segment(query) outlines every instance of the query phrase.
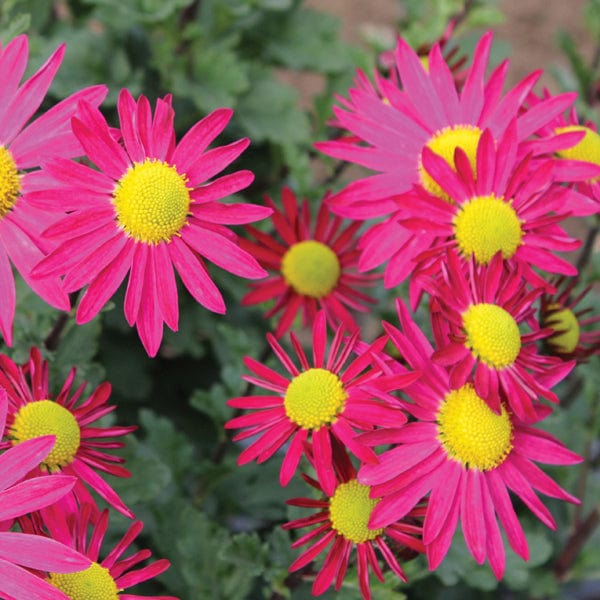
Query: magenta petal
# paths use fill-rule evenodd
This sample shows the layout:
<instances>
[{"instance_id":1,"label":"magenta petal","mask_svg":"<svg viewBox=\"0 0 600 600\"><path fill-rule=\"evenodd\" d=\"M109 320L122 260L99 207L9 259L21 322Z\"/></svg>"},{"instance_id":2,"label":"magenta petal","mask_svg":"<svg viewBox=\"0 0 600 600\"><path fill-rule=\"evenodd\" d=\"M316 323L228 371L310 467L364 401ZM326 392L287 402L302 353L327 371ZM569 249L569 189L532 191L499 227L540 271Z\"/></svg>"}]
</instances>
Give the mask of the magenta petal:
<instances>
[{"instance_id":1,"label":"magenta petal","mask_svg":"<svg viewBox=\"0 0 600 600\"><path fill-rule=\"evenodd\" d=\"M153 269L155 273L156 285L156 292L159 306L163 317L167 325L171 330L176 331L178 326L178 317L179 317L177 288L173 266L167 248L165 244L158 244L153 250L151 257L154 262Z\"/></svg>"},{"instance_id":2,"label":"magenta petal","mask_svg":"<svg viewBox=\"0 0 600 600\"><path fill-rule=\"evenodd\" d=\"M442 528L452 510L458 511L460 505L457 497L458 493L462 486L460 484L463 469L459 463L449 460L440 467L440 480L442 484L433 487L430 495L426 517L424 522L423 541L426 545L431 543L436 538L440 535Z\"/></svg>"},{"instance_id":3,"label":"magenta petal","mask_svg":"<svg viewBox=\"0 0 600 600\"><path fill-rule=\"evenodd\" d=\"M280 471L280 484L285 487L291 480L296 471L304 450L304 443L306 442L308 435L308 430L300 428L294 435L286 452Z\"/></svg>"},{"instance_id":4,"label":"magenta petal","mask_svg":"<svg viewBox=\"0 0 600 600\"><path fill-rule=\"evenodd\" d=\"M4 107L9 103L11 98L17 90L26 69L29 55L28 42L28 36L21 34L9 42L4 48L0 48L0 81L4 82L0 89L0 106Z\"/></svg>"},{"instance_id":5,"label":"magenta petal","mask_svg":"<svg viewBox=\"0 0 600 600\"><path fill-rule=\"evenodd\" d=\"M43 579L7 561L0 560L0 595L5 598L9 598L12 600L69 600L69 597Z\"/></svg>"},{"instance_id":6,"label":"magenta petal","mask_svg":"<svg viewBox=\"0 0 600 600\"><path fill-rule=\"evenodd\" d=\"M115 581L119 589L125 589L157 576L167 570L170 566L170 562L165 559L160 559L151 564L139 569L129 572L121 577L118 577ZM120 598L123 598L123 595L119 594Z\"/></svg>"},{"instance_id":7,"label":"magenta petal","mask_svg":"<svg viewBox=\"0 0 600 600\"><path fill-rule=\"evenodd\" d=\"M30 471L36 468L48 454L55 444L55 435L48 435L24 441L6 450L0 457L0 485L1 489L6 489L24 477Z\"/></svg>"},{"instance_id":8,"label":"magenta petal","mask_svg":"<svg viewBox=\"0 0 600 600\"><path fill-rule=\"evenodd\" d=\"M0 329L7 345L12 347L12 330L16 301L16 295L13 271L7 255L3 245L0 245Z\"/></svg>"},{"instance_id":9,"label":"magenta petal","mask_svg":"<svg viewBox=\"0 0 600 600\"><path fill-rule=\"evenodd\" d=\"M475 469L468 469L465 473L461 497L461 520L463 527L463 533L467 546L477 563L482 564L486 556L486 532L484 516L484 510L482 506L482 501L481 480L482 476L481 472Z\"/></svg>"},{"instance_id":10,"label":"magenta petal","mask_svg":"<svg viewBox=\"0 0 600 600\"><path fill-rule=\"evenodd\" d=\"M329 427L323 426L316 430L313 430L312 435L313 453L315 468L319 482L324 492L329 496L333 496L337 482L333 466L332 457L332 451Z\"/></svg>"}]
</instances>

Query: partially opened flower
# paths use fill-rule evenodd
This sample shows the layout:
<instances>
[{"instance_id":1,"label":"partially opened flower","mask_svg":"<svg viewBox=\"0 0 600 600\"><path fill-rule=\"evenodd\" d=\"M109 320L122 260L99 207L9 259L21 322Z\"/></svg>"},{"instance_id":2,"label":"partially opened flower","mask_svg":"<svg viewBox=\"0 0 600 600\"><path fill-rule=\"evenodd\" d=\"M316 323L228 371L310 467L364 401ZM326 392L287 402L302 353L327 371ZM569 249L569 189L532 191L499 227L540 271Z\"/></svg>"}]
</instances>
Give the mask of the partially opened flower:
<instances>
[{"instance_id":1,"label":"partially opened flower","mask_svg":"<svg viewBox=\"0 0 600 600\"><path fill-rule=\"evenodd\" d=\"M3 47L0 42L0 211L0 332L8 345L12 345L12 329L16 300L13 265L31 288L43 299L54 307L63 310L69 310L70 302L57 275L36 279L30 276L31 269L53 248L49 241L42 238L42 231L57 220L56 214L30 202L29 193L36 189L39 164L54 156L73 157L83 152L71 129L71 118L77 111L79 100L85 100L97 106L107 94L106 86L96 86L84 89L70 96L36 118L31 120L40 107L63 58L65 46L61 45L48 59L43 66L24 83L20 84L28 62L28 37L20 35Z\"/></svg>"},{"instance_id":2,"label":"partially opened flower","mask_svg":"<svg viewBox=\"0 0 600 600\"><path fill-rule=\"evenodd\" d=\"M465 268L453 252L448 252L446 262L442 268L442 277L435 282L423 282L424 287L432 294L432 326L438 348L435 355L437 360L450 367L452 384L474 371L474 383L477 394L488 402L493 411L500 413L501 401L505 401L510 409L522 420L536 420L536 414L533 405L541 397L556 403L558 398L551 388L565 377L575 365L574 361L565 362L558 358L539 354L536 342L550 335L553 330L536 328L534 301L542 294L542 288L529 289L520 272L504 268L500 254L496 255L488 267L475 266L473 260ZM528 332L523 330L527 325L532 329Z\"/></svg>"},{"instance_id":3,"label":"partially opened flower","mask_svg":"<svg viewBox=\"0 0 600 600\"><path fill-rule=\"evenodd\" d=\"M344 453L339 452L335 463L336 485L332 493L326 494L318 482L303 474L304 480L321 494L320 498L294 498L287 501L289 505L315 510L314 514L285 523L282 528L292 530L307 527L313 528L294 542L291 547L296 548L311 544L292 564L289 570L293 572L306 566L327 549L326 557L314 580L312 594L318 596L325 592L333 583L336 591L340 590L355 550L359 584L363 599L370 600L369 569L380 581L384 582L384 576L378 561L376 550L380 553L389 569L403 581L407 581L406 576L396 556L399 551L423 552L421 518L425 512L425 507L417 507L408 513L403 519L381 528L374 529L368 526L373 509L380 500L370 498L370 487L357 482L355 469Z\"/></svg>"},{"instance_id":4,"label":"partially opened flower","mask_svg":"<svg viewBox=\"0 0 600 600\"><path fill-rule=\"evenodd\" d=\"M471 165L466 154L458 148L452 168L445 159L426 147L423 152L423 168L441 188L448 200L442 199L419 188L402 196L403 209L397 216L398 224L411 232L406 243L411 253L400 247L390 260L390 267L408 262L404 268L395 267L404 274L419 270L444 254L451 247L468 262L472 257L477 265L487 265L498 251L511 265L520 264L526 278L537 286L548 286L537 271L574 275L578 272L574 265L555 254L576 249L582 242L569 236L559 225L569 217L590 215L598 212L598 206L569 187L558 184L554 158L532 160L531 154L523 158L518 157L517 124L515 120L496 142L488 128L482 134L477 145L475 165ZM580 164L580 168L571 170L571 181L582 180L597 171L592 165ZM371 244L377 242L374 233Z\"/></svg>"},{"instance_id":5,"label":"partially opened flower","mask_svg":"<svg viewBox=\"0 0 600 600\"><path fill-rule=\"evenodd\" d=\"M373 509L369 528L381 528L402 519L426 496L428 501L423 527L423 538L431 570L435 569L445 557L460 519L462 530L468 549L478 563L488 560L496 578L501 579L505 568L504 546L498 522L502 525L511 548L526 561L529 556L528 544L509 493L513 493L548 527L555 530L556 524L549 510L541 501L536 492L573 503L579 502L543 472L533 461L568 466L581 461L581 457L567 449L551 435L522 421L502 402L497 412L491 411L487 399L478 394L470 377L466 373L452 384L448 372L433 359L433 349L402 303L398 300L398 313L401 329L385 322L385 329L404 360L411 368L422 372L424 376L404 390L406 397L401 407L414 418L401 428L382 428L359 436L360 442L375 445L385 444L387 449L378 456L380 462L361 466L357 481L371 487L370 497L380 500ZM534 407L538 423L548 412L545 406Z\"/></svg>"},{"instance_id":6,"label":"partially opened flower","mask_svg":"<svg viewBox=\"0 0 600 600\"><path fill-rule=\"evenodd\" d=\"M84 505L81 510L66 517L66 524L62 521L60 513L56 513L56 522L49 521L47 525L51 535L68 546L82 553L93 562L84 570L68 573L50 572L46 579L50 584L61 591L71 600L179 600L172 596L149 596L122 592L138 584L156 577L168 569L171 563L164 558L143 566L139 565L150 558L152 553L147 549L139 550L124 558L123 555L135 541L143 528L143 523L139 521L132 523L126 533L112 549L100 560L102 546L109 522L109 513L106 509L94 518L95 512L90 505Z\"/></svg>"},{"instance_id":7,"label":"partially opened flower","mask_svg":"<svg viewBox=\"0 0 600 600\"><path fill-rule=\"evenodd\" d=\"M302 314L303 325L311 325L318 310L323 309L330 324L335 327L342 322L349 331L358 326L348 309L366 311L369 304L374 303L374 299L361 292L359 288L372 285L376 276L358 274L356 267L359 253L356 248L356 235L361 223L356 222L344 227L341 218L331 215L325 202L320 205L316 219L312 222L309 205L306 199L299 207L298 200L292 190L285 188L282 192L283 211L279 210L270 198L265 199L268 205L273 208L272 221L277 235L270 235L250 226L246 229L256 240L242 240L242 247L252 254L271 273L269 278L251 285L254 289L242 299L242 306L273 300L275 304L265 313L267 318L280 314L274 335L279 338L291 327L298 313Z\"/></svg>"},{"instance_id":8,"label":"partially opened flower","mask_svg":"<svg viewBox=\"0 0 600 600\"><path fill-rule=\"evenodd\" d=\"M554 282L557 290L554 294L546 293L541 297L540 316L540 326L554 330L552 334L544 339L544 343L551 353L567 360L574 359L579 362L585 361L590 356L600 353L600 328L589 328L600 323L600 315L589 316L592 309L591 305L586 308L576 308L592 290L591 284L576 293L575 289L578 283L577 278L559 278Z\"/></svg>"},{"instance_id":9,"label":"partially opened flower","mask_svg":"<svg viewBox=\"0 0 600 600\"><path fill-rule=\"evenodd\" d=\"M76 551L56 541L34 534L2 530L0 534L0 595L17 600L63 600L67 598L31 573L28 569L68 573L88 568L90 561ZM53 448L55 441L54 436L42 436L25 442L0 454L0 522L11 520L44 508L61 499L73 486L75 479L69 476L60 475L53 478L37 477L23 481L24 477L44 459ZM0 387L0 431L4 431L8 403L6 391Z\"/></svg>"},{"instance_id":10,"label":"partially opened flower","mask_svg":"<svg viewBox=\"0 0 600 600\"><path fill-rule=\"evenodd\" d=\"M146 351L152 356L156 355L162 339L164 322L175 331L178 326L178 296L175 270L192 296L205 307L217 313L225 313L225 304L204 263L204 258L240 277L259 278L267 275L253 257L238 246L236 234L225 225L244 224L264 218L272 212L269 208L243 203L221 204L221 199L246 187L254 178L250 171L238 171L212 179L240 155L249 143L246 138L208 151L207 146L222 132L232 115L232 110L218 109L200 121L176 144L173 124L174 114L169 97L158 99L153 118L149 102L143 95L135 102L128 90L121 90L118 103L122 144L115 141L105 119L98 109L86 103L81 104L81 117L73 119L73 129L89 159L99 170L72 161L58 160L47 164L48 188L35 193L38 200L69 213L45 232L45 238L58 246L34 271L35 276L64 275L64 288L69 293L87 286L77 308L76 321L81 324L91 320L112 296L129 272L124 305L125 316L131 327L135 324Z\"/></svg>"},{"instance_id":11,"label":"partially opened flower","mask_svg":"<svg viewBox=\"0 0 600 600\"><path fill-rule=\"evenodd\" d=\"M260 463L270 458L288 442L280 472L280 484L287 485L293 476L308 444L312 447L313 461L319 482L326 493L331 494L336 484L332 463L332 439L338 440L360 459L367 462L375 460L374 452L353 441L357 431L370 430L375 418L387 423L386 416L392 413L396 424L403 422L402 416L388 407L378 378L382 371L372 366L372 354L380 352L386 339L379 339L355 357L351 358L359 343L359 331L355 330L346 340L343 326L338 327L328 351L325 314L320 310L314 321L312 333L312 362L308 359L297 337L290 332L290 339L300 366L295 363L271 334L267 334L268 342L288 374L283 375L250 357L245 357L245 364L254 374L243 378L258 387L272 392L261 395L239 397L228 400L229 407L251 411L228 421L225 428L245 430L234 436L234 442L256 437L239 455L238 464L242 465L254 460ZM414 380L419 374L409 373L393 382L397 387Z\"/></svg>"},{"instance_id":12,"label":"partially opened flower","mask_svg":"<svg viewBox=\"0 0 600 600\"><path fill-rule=\"evenodd\" d=\"M94 502L87 486L120 512L129 517L134 516L109 484L101 477L98 471L121 477L127 477L131 474L122 465L124 459L106 451L123 447L124 443L117 439L133 431L137 427L108 426L99 428L97 421L117 407L107 403L112 389L109 383L103 383L86 398L80 399L87 383L83 382L72 394L71 389L75 375L75 368L71 371L58 395L52 400L49 390L48 363L43 360L37 348L32 348L29 361L20 367L8 357L0 354L0 385L7 390L9 407L5 434L8 440L0 442L0 448L18 447L29 440L46 435L53 435L57 439L54 448L34 466L30 467L29 477L47 473L49 481L60 474L74 475L76 479L72 492L61 500L67 510L74 513L83 502Z\"/></svg>"}]
</instances>

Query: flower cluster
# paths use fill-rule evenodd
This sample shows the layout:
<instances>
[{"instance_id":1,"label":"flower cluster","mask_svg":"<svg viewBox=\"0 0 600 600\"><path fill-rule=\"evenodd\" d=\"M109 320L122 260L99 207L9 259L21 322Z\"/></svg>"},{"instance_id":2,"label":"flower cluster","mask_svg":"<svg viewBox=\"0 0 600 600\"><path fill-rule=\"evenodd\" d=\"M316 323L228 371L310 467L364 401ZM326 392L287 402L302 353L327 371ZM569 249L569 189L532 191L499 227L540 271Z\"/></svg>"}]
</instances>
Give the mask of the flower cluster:
<instances>
[{"instance_id":1,"label":"flower cluster","mask_svg":"<svg viewBox=\"0 0 600 600\"><path fill-rule=\"evenodd\" d=\"M316 143L325 155L375 171L324 197L313 230L308 225L308 209L299 210L290 190L284 190L282 214L272 202L277 239L252 228L256 241L244 244L274 275L254 285L245 303L276 299L266 316L281 315L268 344L286 373L247 357L247 381L258 391L229 401L240 412L225 427L242 430L233 438L244 446L238 463L263 462L282 450L280 483L286 486L302 463L317 476L301 475L314 491L311 497L290 499L289 504L311 510L312 514L284 524L284 529L312 528L294 542L293 547L309 545L289 569L306 569L323 551L328 553L314 578L313 595L321 595L330 585L340 589L349 566L355 559L362 596L370 599L369 570L383 580L377 550L390 570L404 580L397 549L426 555L431 570L437 568L447 554L459 524L468 549L477 563L488 562L498 580L506 570L502 528L512 550L527 561L529 549L512 497L518 498L543 524L556 529L556 523L538 493L576 504L580 501L562 488L536 464L573 465L582 459L544 429L544 421L561 402L554 388L582 360L599 350L599 332L583 330L598 320L574 309L586 293L574 294L578 273L574 262L556 254L577 249L581 243L562 228L566 219L600 214L600 159L595 129L578 123L572 93L535 95L532 90L541 72L535 71L503 94L507 60L486 76L493 35L486 33L478 42L469 68L461 61L459 78L438 42L423 57L400 38L394 52L386 55L389 76L376 75L374 85L363 72L335 112L336 139ZM340 309L342 299L350 306L349 284L378 266L384 266L384 285L394 293L407 280L411 308L429 314L432 340L425 334L398 293L395 305L398 323L381 322L383 334L370 344L362 340L361 320L348 319ZM349 219L358 241L345 240L359 274L344 278L344 246L327 233L326 213ZM303 307L302 326L312 322L312 361L306 356L297 333L288 335L296 360L276 340L294 326L293 317ZM334 336L328 352L326 324L331 324Z\"/></svg>"}]
</instances>

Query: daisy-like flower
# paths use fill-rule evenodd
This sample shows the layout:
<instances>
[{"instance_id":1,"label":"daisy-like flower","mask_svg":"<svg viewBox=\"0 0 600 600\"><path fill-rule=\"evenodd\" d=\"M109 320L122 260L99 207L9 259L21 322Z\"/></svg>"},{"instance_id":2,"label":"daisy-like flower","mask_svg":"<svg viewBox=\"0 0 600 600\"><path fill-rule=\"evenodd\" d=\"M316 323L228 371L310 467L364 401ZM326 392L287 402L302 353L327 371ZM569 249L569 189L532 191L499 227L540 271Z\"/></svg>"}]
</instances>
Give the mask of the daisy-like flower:
<instances>
[{"instance_id":1,"label":"daisy-like flower","mask_svg":"<svg viewBox=\"0 0 600 600\"><path fill-rule=\"evenodd\" d=\"M29 193L36 188L36 177L40 163L53 156L72 157L82 154L82 149L72 132L70 120L77 110L78 102L83 99L97 106L108 92L105 86L90 87L73 94L31 122L31 118L39 108L61 63L65 50L65 45L60 45L40 69L20 86L28 61L28 37L20 35L3 47L0 43L0 167L0 332L8 345L12 345L12 329L16 300L13 265L31 288L43 299L55 308L69 311L70 305L68 296L63 290L59 278L55 276L38 279L30 277L31 270L51 249L50 243L41 236L42 231L57 219L53 214L31 203Z\"/></svg>"},{"instance_id":2,"label":"daisy-like flower","mask_svg":"<svg viewBox=\"0 0 600 600\"><path fill-rule=\"evenodd\" d=\"M410 190L414 184L420 184L433 193L441 195L439 187L423 169L422 160L423 149L427 148L451 161L457 147L462 148L474 166L478 142L485 129L490 129L495 139L499 139L513 118L517 119L519 140L524 140L572 104L576 95L570 92L542 100L528 110L523 110L523 102L541 74L541 70L533 72L502 97L502 88L508 66L506 60L494 70L486 82L485 75L493 36L488 32L479 40L462 90L458 94L451 71L443 58L439 44L435 44L429 52L426 69L417 53L401 38L396 46L396 63L400 84L380 78L378 90L368 85L365 77L359 80L359 87L350 90L350 99L334 109L339 124L364 142L360 144L332 141L319 143L317 147L326 154L380 172L376 175L354 181L331 199L334 212L354 218L356 209L364 217L375 217L398 209L393 196Z\"/></svg>"},{"instance_id":3,"label":"daisy-like flower","mask_svg":"<svg viewBox=\"0 0 600 600\"><path fill-rule=\"evenodd\" d=\"M425 507L416 507L401 520L381 528L373 529L368 525L373 509L380 500L370 498L370 487L357 481L355 468L342 450L337 454L335 463L336 485L332 494L326 494L318 482L303 474L304 480L321 494L321 498L295 498L286 501L289 505L316 510L315 514L285 523L282 528L292 530L316 525L291 545L295 548L311 544L292 564L289 570L293 572L306 566L328 548L324 563L317 574L312 587L313 596L322 595L333 582L337 592L341 588L354 550L356 554L359 584L363 598L370 600L369 568L382 583L385 579L376 555L377 548L388 566L402 581L407 581L405 574L396 557L397 551L425 552L420 537L422 532L421 519L425 512Z\"/></svg>"},{"instance_id":4,"label":"daisy-like flower","mask_svg":"<svg viewBox=\"0 0 600 600\"><path fill-rule=\"evenodd\" d=\"M400 271L406 275L413 266L415 273L451 247L466 260L473 258L477 265L487 265L498 252L511 264L520 264L527 279L537 286L548 286L533 268L574 276L578 271L572 264L554 254L575 249L582 243L568 235L558 224L571 216L585 216L596 213L599 208L586 197L563 185L557 185L554 172L556 160L552 158L532 160L531 154L524 158L518 158L517 124L515 120L496 143L489 128L483 132L477 145L475 165L471 166L467 156L461 149L456 149L455 168L451 167L445 159L427 148L423 149L423 168L447 196L448 202L417 187L414 192L402 195L403 211L398 217L399 225L412 231L408 243L412 252L397 251L390 261L391 267L408 262ZM600 169L580 162L571 172L571 180L584 179ZM415 264L411 258L417 261L425 255L421 264Z\"/></svg>"},{"instance_id":5,"label":"daisy-like flower","mask_svg":"<svg viewBox=\"0 0 600 600\"><path fill-rule=\"evenodd\" d=\"M46 190L37 191L36 199L68 214L45 232L44 237L58 246L34 271L35 276L64 275L64 289L69 293L87 286L77 308L76 323L85 323L94 317L114 293L129 271L124 307L125 317L131 326L136 325L144 347L150 356L156 355L163 335L163 322L175 331L178 326L178 303L175 269L192 296L205 307L217 313L225 313L225 304L204 263L204 258L240 277L261 278L267 274L252 256L239 247L236 236L225 224L244 224L264 218L272 212L269 208L244 203L222 204L219 200L246 187L254 178L250 171L239 171L212 179L242 153L249 143L246 138L208 151L208 146L224 129L233 112L228 109L218 109L199 122L176 144L173 123L174 114L169 97L158 99L153 117L148 99L142 95L136 103L127 89L121 91L118 102L122 145L117 142L99 110L87 103L81 103L81 117L73 119L73 129L89 159L99 170L72 161L58 160L44 166L49 182Z\"/></svg>"},{"instance_id":6,"label":"daisy-like flower","mask_svg":"<svg viewBox=\"0 0 600 600\"><path fill-rule=\"evenodd\" d=\"M423 282L424 287L432 294L431 312L432 326L438 349L435 354L437 360L450 367L452 385L456 388L457 382L474 371L475 392L488 402L492 410L499 413L502 399L508 402L509 408L523 421L537 419L533 404L540 396L558 404L558 397L550 389L572 370L575 361L563 361L557 357L539 355L536 341L551 335L553 330L536 328L534 301L542 294L542 288L529 289L519 270L506 270L503 266L500 254L496 255L488 267L476 267L472 260L467 267L463 267L454 253L449 251L440 278L434 282ZM526 325L531 327L529 334L520 330Z\"/></svg>"},{"instance_id":7,"label":"daisy-like flower","mask_svg":"<svg viewBox=\"0 0 600 600\"><path fill-rule=\"evenodd\" d=\"M161 574L169 568L170 562L163 558L144 566L138 566L151 557L151 550L142 549L127 557L122 556L144 528L141 520L133 523L118 543L100 560L101 547L108 527L109 519L108 510L104 510L94 518L94 508L86 503L78 513L68 515L65 523L60 521L61 514L56 513L56 520L48 522L47 526L52 536L88 557L93 562L84 570L70 573L50 572L46 579L51 585L60 590L71 600L158 600L179 600L172 596L148 596L122 592L142 582L147 581Z\"/></svg>"},{"instance_id":8,"label":"daisy-like flower","mask_svg":"<svg viewBox=\"0 0 600 600\"><path fill-rule=\"evenodd\" d=\"M581 457L566 448L550 434L521 420L503 402L497 413L491 410L486 399L478 394L472 381L466 374L453 385L446 370L432 359L433 349L426 337L412 320L405 306L399 300L397 305L401 330L384 322L386 332L408 365L424 375L404 391L408 398L401 406L415 418L403 427L391 429L385 427L360 436L360 441L371 445L391 444L392 448L379 455L379 462L361 466L357 479L361 484L371 486L370 496L380 500L373 509L369 527L382 528L401 519L426 496L428 501L423 527L423 538L431 570L435 569L446 555L459 520L468 549L479 564L488 560L496 578L501 579L505 566L505 553L498 520L504 529L509 543L516 554L527 560L529 555L527 541L514 509L509 492L514 494L549 528L556 529L556 522L536 492L573 503L579 501L564 490L533 462L563 465L570 465L581 461ZM549 412L544 407L535 407L538 422Z\"/></svg>"},{"instance_id":9,"label":"daisy-like flower","mask_svg":"<svg viewBox=\"0 0 600 600\"><path fill-rule=\"evenodd\" d=\"M355 222L346 227L342 227L342 219L332 216L325 203L321 204L313 226L307 199L299 207L297 198L291 189L285 187L282 192L283 211L279 210L270 198L266 197L266 202L273 210L272 220L277 236L270 235L250 226L246 229L256 240L241 240L242 247L251 253L272 274L268 279L251 285L254 289L242 299L242 305L250 305L271 300L275 303L266 314L266 319L281 312L274 334L279 338L291 327L297 314L301 312L304 326L312 323L318 310L323 309L331 326L335 327L342 322L349 331L358 326L348 308L365 312L369 304L377 301L356 289L372 285L375 276L358 274L356 268L359 253L356 248L356 235L361 223Z\"/></svg>"},{"instance_id":10,"label":"daisy-like flower","mask_svg":"<svg viewBox=\"0 0 600 600\"><path fill-rule=\"evenodd\" d=\"M9 408L5 432L7 440L0 442L0 448L16 447L40 436L53 435L57 439L53 449L31 470L30 475L49 474L49 480L61 473L75 476L77 480L71 493L61 501L69 512L76 512L82 503L94 501L86 485L122 514L133 518L132 513L106 481L96 471L127 478L130 474L122 465L124 459L106 451L124 447L124 442L115 439L132 432L136 427L111 426L107 427L94 426L97 420L113 411L116 407L107 403L112 389L108 382L103 383L82 401L81 397L86 385L84 381L71 395L71 388L76 373L75 368L71 371L56 398L52 399L49 392L48 362L43 361L38 348L32 348L29 361L20 367L8 357L0 354L0 384L8 393Z\"/></svg>"},{"instance_id":11,"label":"daisy-like flower","mask_svg":"<svg viewBox=\"0 0 600 600\"><path fill-rule=\"evenodd\" d=\"M233 408L252 411L229 420L224 427L231 429L245 429L234 436L234 442L258 436L239 455L238 464L242 465L256 459L260 463L270 458L289 440L280 471L280 485L287 485L293 476L308 444L312 446L315 470L320 484L326 493L332 494L336 484L332 461L332 440L338 440L362 461L369 462L376 459L371 450L355 442L356 430L370 430L374 418L385 421L390 413L398 424L398 411L392 411L386 402L380 369L372 367L372 355L382 350L386 339L377 340L349 362L350 355L356 351L359 343L359 330L355 330L348 338L344 340L344 327L339 325L328 351L325 313L319 310L315 318L312 331L312 362L309 361L296 336L291 331L290 339L299 363L299 368L272 335L267 333L267 339L273 351L288 373L283 375L247 356L244 362L254 374L243 378L259 388L270 390L271 394L237 397L226 402ZM418 374L408 373L394 381L395 386L400 387L417 378Z\"/></svg>"},{"instance_id":12,"label":"daisy-like flower","mask_svg":"<svg viewBox=\"0 0 600 600\"><path fill-rule=\"evenodd\" d=\"M59 542L35 534L1 530L0 535L0 595L17 600L65 600L65 596L53 589L26 569L50 570L67 573L87 568L90 562L86 557ZM0 454L0 522L11 520L41 509L59 500L73 487L75 481L73 477L62 475L53 478L39 477L21 480L44 459L53 448L56 439L52 436L43 436L25 442ZM8 403L6 391L0 387L0 431L4 431Z\"/></svg>"},{"instance_id":13,"label":"daisy-like flower","mask_svg":"<svg viewBox=\"0 0 600 600\"><path fill-rule=\"evenodd\" d=\"M589 356L600 353L600 329L589 329L600 322L600 315L590 316L591 307L577 309L577 305L585 298L592 288L591 284L575 294L575 288L578 282L577 278L559 278L554 282L557 289L555 294L546 293L541 297L540 316L540 325L545 328L551 328L554 332L548 337L544 339L544 343L551 353L566 359L574 359L579 362L585 361Z\"/></svg>"}]
</instances>

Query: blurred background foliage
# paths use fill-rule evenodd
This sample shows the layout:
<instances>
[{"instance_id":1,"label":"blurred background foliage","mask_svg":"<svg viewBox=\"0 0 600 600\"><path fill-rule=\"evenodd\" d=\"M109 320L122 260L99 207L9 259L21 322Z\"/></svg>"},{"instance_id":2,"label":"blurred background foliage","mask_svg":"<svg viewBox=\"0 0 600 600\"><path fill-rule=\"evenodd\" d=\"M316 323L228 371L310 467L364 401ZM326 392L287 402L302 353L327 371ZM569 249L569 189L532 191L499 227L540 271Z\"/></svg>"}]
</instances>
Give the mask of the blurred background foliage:
<instances>
[{"instance_id":1,"label":"blurred background foliage","mask_svg":"<svg viewBox=\"0 0 600 600\"><path fill-rule=\"evenodd\" d=\"M145 525L142 542L173 563L171 569L157 580L139 588L139 593L170 593L187 600L302 600L310 597L311 570L290 576L286 570L297 554L290 549L290 534L278 525L302 513L285 505L284 499L309 493L304 483L296 479L284 490L278 484L279 460L236 468L237 449L227 438L222 424L232 415L224 402L230 397L249 393L242 376L244 355L267 358L265 333L271 329L260 308L240 308L246 284L215 268L211 273L227 299L227 316L212 315L181 293L179 333L166 332L158 358L150 360L122 316L122 291L97 319L84 326L76 326L71 315L59 315L19 282L14 348L1 348L19 362L26 360L31 345L39 345L51 363L53 384L56 391L73 365L90 385L110 380L117 411L110 420L139 426L123 453L133 477L111 482ZM248 136L253 144L234 168L250 168L257 177L243 197L257 203L266 192L278 199L281 186L288 185L315 203L346 174L330 160L317 157L311 143L331 135L327 124L336 93L345 95L358 66L372 74L379 53L394 43L380 31L367 31L361 46L342 42L339 20L327 13L308 7L300 0L5 0L0 3L0 37L4 42L25 31L30 37L32 71L61 42L67 43L67 54L44 107L87 85L106 82L111 92L102 110L116 126L115 103L120 87L153 99L172 92L178 137L213 108L229 105L236 113L220 142ZM508 551L506 578L498 584L488 567L475 565L459 536L438 572L430 573L422 556L405 564L410 583L406 585L389 576L385 584L371 580L374 600L501 598L583 598L600 578L600 536L597 529L572 559L565 579L557 579L552 568L568 544L574 525L593 512L600 495L599 461L598 360L593 360L559 391L570 400L549 421L552 430L572 449L586 455L585 467L552 470L551 474L562 485L585 499L580 509L548 502L560 526L553 533L521 510L531 549L531 560L526 564ZM434 42L443 32L450 18L459 19L456 42L468 50L483 29L502 21L501 7L495 1L403 0L395 28L416 47ZM598 119L598 55L586 63L575 40L563 33L558 40L570 62L570 68L555 74L561 85L579 91L582 115ZM393 321L392 298L399 290L377 291L381 303L368 318L375 331L382 318ZM593 39L600 39L600 1L588 1L585 18ZM348 576L339 597L348 600L361 599L355 574ZM113 514L108 545L128 527L125 519ZM600 260L596 254L585 274L586 279L600 278ZM308 96L301 83L310 75L318 90Z\"/></svg>"}]
</instances>

